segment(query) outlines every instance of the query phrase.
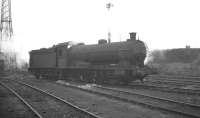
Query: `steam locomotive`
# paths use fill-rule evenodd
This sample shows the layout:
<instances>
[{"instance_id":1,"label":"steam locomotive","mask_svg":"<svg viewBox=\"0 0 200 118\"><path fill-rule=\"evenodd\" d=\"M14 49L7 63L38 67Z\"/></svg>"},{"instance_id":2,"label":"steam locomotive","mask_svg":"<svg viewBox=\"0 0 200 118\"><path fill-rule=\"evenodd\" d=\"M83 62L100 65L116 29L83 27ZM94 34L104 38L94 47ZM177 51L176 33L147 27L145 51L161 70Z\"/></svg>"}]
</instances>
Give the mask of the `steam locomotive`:
<instances>
[{"instance_id":1,"label":"steam locomotive","mask_svg":"<svg viewBox=\"0 0 200 118\"><path fill-rule=\"evenodd\" d=\"M130 33L130 39L127 39L127 41L119 42L114 42L108 43L107 40L102 39L98 41L98 44L86 45L82 43L75 45L71 45L70 42L62 43L53 46L49 48L43 48L38 50L34 50L30 51L30 62L29 71L34 74L38 78L42 77L45 78L52 78L74 80L87 82L104 83L124 83L126 84L134 80L143 78L146 74L144 70L144 61L146 57L146 47L143 41L139 40L136 40L136 33Z\"/></svg>"}]
</instances>

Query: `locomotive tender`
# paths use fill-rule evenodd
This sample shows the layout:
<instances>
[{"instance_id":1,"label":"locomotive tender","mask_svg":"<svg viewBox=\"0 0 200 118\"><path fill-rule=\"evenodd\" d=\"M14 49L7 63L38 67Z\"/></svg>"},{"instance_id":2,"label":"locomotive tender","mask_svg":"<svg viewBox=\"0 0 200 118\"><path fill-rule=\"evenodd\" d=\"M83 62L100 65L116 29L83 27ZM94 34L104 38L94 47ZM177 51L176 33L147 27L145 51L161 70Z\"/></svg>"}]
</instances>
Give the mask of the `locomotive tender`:
<instances>
[{"instance_id":1,"label":"locomotive tender","mask_svg":"<svg viewBox=\"0 0 200 118\"><path fill-rule=\"evenodd\" d=\"M130 33L130 37L127 41L107 43L107 41L103 39L99 40L98 44L88 45L84 45L83 43L71 46L69 42L56 45L50 48L45 48L37 50L32 50L30 53L30 64L29 71L34 74L37 78L42 77L63 79L74 80L74 79L83 81L87 82L110 83L127 83L138 78L144 77L145 73L143 72L144 66L144 61L146 57L146 47L143 41L136 40L136 33Z\"/></svg>"}]
</instances>

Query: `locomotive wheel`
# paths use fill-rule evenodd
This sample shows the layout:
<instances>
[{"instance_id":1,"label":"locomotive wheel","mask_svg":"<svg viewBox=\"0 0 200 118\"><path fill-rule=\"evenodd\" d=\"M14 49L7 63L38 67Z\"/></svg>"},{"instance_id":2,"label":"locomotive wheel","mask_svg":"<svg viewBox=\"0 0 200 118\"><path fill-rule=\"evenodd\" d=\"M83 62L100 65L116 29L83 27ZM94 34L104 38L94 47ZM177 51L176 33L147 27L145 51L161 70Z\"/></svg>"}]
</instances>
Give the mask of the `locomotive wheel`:
<instances>
[{"instance_id":1,"label":"locomotive wheel","mask_svg":"<svg viewBox=\"0 0 200 118\"><path fill-rule=\"evenodd\" d=\"M129 81L125 79L126 80L124 80L120 83L123 85L128 85L129 83Z\"/></svg>"},{"instance_id":2,"label":"locomotive wheel","mask_svg":"<svg viewBox=\"0 0 200 118\"><path fill-rule=\"evenodd\" d=\"M38 79L40 78L40 75L38 74L34 74L37 80Z\"/></svg>"},{"instance_id":3,"label":"locomotive wheel","mask_svg":"<svg viewBox=\"0 0 200 118\"><path fill-rule=\"evenodd\" d=\"M85 82L92 83L93 81L93 77L94 79L93 73L89 71L88 71L83 74L82 75L83 78L81 79Z\"/></svg>"},{"instance_id":4,"label":"locomotive wheel","mask_svg":"<svg viewBox=\"0 0 200 118\"><path fill-rule=\"evenodd\" d=\"M96 83L101 84L103 84L104 83L104 79L105 81L106 79L105 75L103 71L99 71L98 73L97 71L96 82Z\"/></svg>"}]
</instances>

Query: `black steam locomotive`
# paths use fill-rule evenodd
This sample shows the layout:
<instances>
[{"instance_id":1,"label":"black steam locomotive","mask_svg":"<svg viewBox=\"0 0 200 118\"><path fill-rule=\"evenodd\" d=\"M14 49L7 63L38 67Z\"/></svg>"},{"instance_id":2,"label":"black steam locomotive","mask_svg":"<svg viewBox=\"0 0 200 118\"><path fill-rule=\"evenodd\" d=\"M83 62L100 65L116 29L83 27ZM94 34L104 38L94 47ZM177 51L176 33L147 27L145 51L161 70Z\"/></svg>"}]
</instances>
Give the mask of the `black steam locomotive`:
<instances>
[{"instance_id":1,"label":"black steam locomotive","mask_svg":"<svg viewBox=\"0 0 200 118\"><path fill-rule=\"evenodd\" d=\"M59 44L47 49L45 48L37 50L32 50L30 53L30 66L29 71L34 74L38 79L39 77L50 78L65 79L72 80L76 80L88 82L107 83L129 83L129 82L139 78L139 79L143 78L146 74L144 70L144 61L146 57L146 47L144 43L140 40L136 40L136 33L130 33L130 37L127 41L121 42L117 42L107 43L107 41L103 39L99 40L98 44L90 45L85 45L82 43L76 45L72 45L68 42Z\"/></svg>"}]
</instances>

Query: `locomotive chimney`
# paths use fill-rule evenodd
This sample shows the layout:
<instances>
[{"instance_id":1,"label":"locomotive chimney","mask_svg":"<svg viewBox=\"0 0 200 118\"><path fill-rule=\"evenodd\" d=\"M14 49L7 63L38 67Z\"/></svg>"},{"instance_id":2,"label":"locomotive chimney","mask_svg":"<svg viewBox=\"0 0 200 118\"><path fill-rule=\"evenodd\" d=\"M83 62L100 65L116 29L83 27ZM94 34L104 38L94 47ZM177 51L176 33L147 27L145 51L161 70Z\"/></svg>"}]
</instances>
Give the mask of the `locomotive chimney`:
<instances>
[{"instance_id":1,"label":"locomotive chimney","mask_svg":"<svg viewBox=\"0 0 200 118\"><path fill-rule=\"evenodd\" d=\"M130 34L130 39L132 40L136 40L136 32L132 32L128 34Z\"/></svg>"}]
</instances>

